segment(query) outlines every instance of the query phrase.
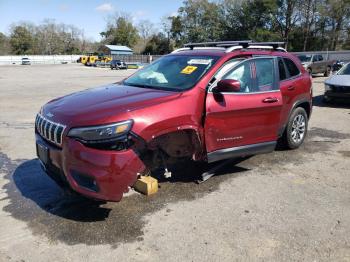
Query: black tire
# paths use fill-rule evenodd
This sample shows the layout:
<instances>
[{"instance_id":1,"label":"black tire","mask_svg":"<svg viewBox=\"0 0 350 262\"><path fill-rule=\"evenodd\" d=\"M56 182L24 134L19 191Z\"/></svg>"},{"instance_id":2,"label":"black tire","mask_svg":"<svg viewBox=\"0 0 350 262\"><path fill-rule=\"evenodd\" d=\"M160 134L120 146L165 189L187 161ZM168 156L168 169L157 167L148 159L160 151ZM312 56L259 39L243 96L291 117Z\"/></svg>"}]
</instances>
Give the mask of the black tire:
<instances>
[{"instance_id":1,"label":"black tire","mask_svg":"<svg viewBox=\"0 0 350 262\"><path fill-rule=\"evenodd\" d=\"M306 112L304 108L300 107L296 107L298 108L294 109L290 117L283 136L283 144L286 148L291 149L295 149L301 146L307 134L308 122L308 117Z\"/></svg>"},{"instance_id":2,"label":"black tire","mask_svg":"<svg viewBox=\"0 0 350 262\"><path fill-rule=\"evenodd\" d=\"M327 66L327 68L325 72L324 71L324 76L327 77L330 75L331 71L331 67L329 66Z\"/></svg>"}]
</instances>

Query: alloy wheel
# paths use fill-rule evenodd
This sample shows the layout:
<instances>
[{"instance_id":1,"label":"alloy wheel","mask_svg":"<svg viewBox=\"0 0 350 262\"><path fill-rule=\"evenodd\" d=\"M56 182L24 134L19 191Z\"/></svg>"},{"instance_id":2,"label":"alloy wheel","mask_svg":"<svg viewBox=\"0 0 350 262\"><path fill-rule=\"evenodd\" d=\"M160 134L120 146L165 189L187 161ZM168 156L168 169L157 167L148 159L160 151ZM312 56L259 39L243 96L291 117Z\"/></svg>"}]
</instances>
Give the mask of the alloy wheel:
<instances>
[{"instance_id":1,"label":"alloy wheel","mask_svg":"<svg viewBox=\"0 0 350 262\"><path fill-rule=\"evenodd\" d=\"M299 115L296 115L293 121L292 128L291 137L294 143L298 144L304 137L305 133L306 121L305 117L301 114L297 114Z\"/></svg>"}]
</instances>

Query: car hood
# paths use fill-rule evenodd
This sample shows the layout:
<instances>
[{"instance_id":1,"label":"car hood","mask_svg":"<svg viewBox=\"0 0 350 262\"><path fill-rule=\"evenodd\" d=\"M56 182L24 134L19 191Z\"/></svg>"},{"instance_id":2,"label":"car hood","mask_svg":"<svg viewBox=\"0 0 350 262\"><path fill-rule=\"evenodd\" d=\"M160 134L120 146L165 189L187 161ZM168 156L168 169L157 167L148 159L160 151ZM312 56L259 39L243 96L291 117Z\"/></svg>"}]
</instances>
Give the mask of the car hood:
<instances>
[{"instance_id":1,"label":"car hood","mask_svg":"<svg viewBox=\"0 0 350 262\"><path fill-rule=\"evenodd\" d=\"M85 90L52 100L45 105L42 110L42 114L47 118L53 121L69 126L81 126L105 124L123 120L128 117L136 110L172 100L180 96L182 93L168 91L113 84L109 85Z\"/></svg>"},{"instance_id":2,"label":"car hood","mask_svg":"<svg viewBox=\"0 0 350 262\"><path fill-rule=\"evenodd\" d=\"M348 86L350 86L350 75L333 75L325 81L326 84L331 85Z\"/></svg>"}]
</instances>

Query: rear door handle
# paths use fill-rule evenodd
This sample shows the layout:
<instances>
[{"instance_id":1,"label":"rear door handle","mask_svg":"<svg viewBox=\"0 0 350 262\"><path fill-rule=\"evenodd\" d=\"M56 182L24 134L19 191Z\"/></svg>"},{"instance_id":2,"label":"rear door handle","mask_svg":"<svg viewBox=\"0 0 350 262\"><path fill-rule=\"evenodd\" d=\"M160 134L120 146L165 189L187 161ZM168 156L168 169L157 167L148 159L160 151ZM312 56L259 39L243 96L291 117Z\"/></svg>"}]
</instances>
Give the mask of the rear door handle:
<instances>
[{"instance_id":1,"label":"rear door handle","mask_svg":"<svg viewBox=\"0 0 350 262\"><path fill-rule=\"evenodd\" d=\"M278 98L274 97L270 97L263 99L262 102L265 103L274 103L279 101Z\"/></svg>"},{"instance_id":2,"label":"rear door handle","mask_svg":"<svg viewBox=\"0 0 350 262\"><path fill-rule=\"evenodd\" d=\"M289 86L287 89L291 91L296 89L295 88L294 86L293 86Z\"/></svg>"}]
</instances>

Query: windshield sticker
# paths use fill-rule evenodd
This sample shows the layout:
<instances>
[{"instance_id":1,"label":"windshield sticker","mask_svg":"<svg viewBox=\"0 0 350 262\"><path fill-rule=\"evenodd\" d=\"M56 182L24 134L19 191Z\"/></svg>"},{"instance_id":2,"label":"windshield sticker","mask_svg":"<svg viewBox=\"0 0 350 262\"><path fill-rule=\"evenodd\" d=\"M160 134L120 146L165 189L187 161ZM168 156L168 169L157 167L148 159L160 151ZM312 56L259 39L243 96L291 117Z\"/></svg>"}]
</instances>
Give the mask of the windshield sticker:
<instances>
[{"instance_id":1,"label":"windshield sticker","mask_svg":"<svg viewBox=\"0 0 350 262\"><path fill-rule=\"evenodd\" d=\"M188 64L191 64L189 65L194 64L203 65L207 65L211 63L212 59L192 59L188 61Z\"/></svg>"},{"instance_id":2,"label":"windshield sticker","mask_svg":"<svg viewBox=\"0 0 350 262\"><path fill-rule=\"evenodd\" d=\"M187 66L180 72L183 74L191 74L199 67L193 66Z\"/></svg>"}]
</instances>

